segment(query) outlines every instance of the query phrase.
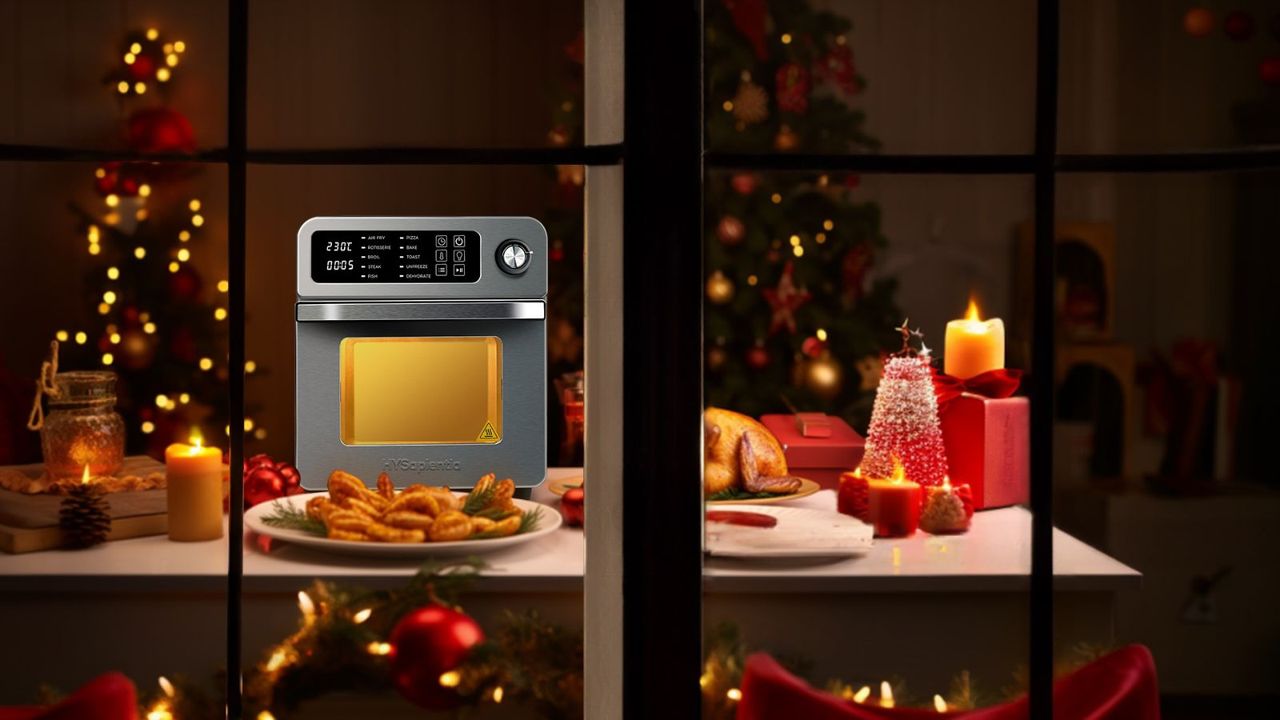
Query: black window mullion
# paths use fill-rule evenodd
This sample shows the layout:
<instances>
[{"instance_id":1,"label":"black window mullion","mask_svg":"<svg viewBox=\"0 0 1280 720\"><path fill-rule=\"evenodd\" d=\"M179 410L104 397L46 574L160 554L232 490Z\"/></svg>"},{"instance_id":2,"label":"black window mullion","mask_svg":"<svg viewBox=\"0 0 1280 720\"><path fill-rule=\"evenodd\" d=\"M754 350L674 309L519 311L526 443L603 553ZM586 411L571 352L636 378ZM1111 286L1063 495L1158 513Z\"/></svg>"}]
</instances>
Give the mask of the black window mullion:
<instances>
[{"instance_id":1,"label":"black window mullion","mask_svg":"<svg viewBox=\"0 0 1280 720\"><path fill-rule=\"evenodd\" d=\"M1054 265L1055 185L1059 64L1059 0L1039 0L1037 12L1035 123L1033 303L1031 469L1030 507L1032 515L1029 631L1029 715L1035 718L1053 717L1054 579L1053 571L1052 452L1055 344Z\"/></svg>"},{"instance_id":2,"label":"black window mullion","mask_svg":"<svg viewBox=\"0 0 1280 720\"><path fill-rule=\"evenodd\" d=\"M230 336L229 341L229 416L230 476L227 605L227 673L226 677L227 717L231 720L239 720L243 715L241 652L243 545L243 479L240 472L244 455L244 397L246 246L247 166L248 0L229 0L229 9L227 125L228 213L228 251Z\"/></svg>"}]
</instances>

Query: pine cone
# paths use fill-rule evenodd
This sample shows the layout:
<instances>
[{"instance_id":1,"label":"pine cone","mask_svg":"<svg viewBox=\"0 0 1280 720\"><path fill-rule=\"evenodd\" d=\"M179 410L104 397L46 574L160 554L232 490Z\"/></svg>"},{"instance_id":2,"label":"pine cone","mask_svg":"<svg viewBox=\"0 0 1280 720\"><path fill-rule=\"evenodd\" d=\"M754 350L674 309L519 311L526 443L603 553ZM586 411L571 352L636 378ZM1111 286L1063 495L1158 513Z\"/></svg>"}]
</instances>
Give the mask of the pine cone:
<instances>
[{"instance_id":1,"label":"pine cone","mask_svg":"<svg viewBox=\"0 0 1280 720\"><path fill-rule=\"evenodd\" d=\"M74 486L61 505L59 516L59 525L66 537L68 545L75 548L86 548L104 542L111 527L111 520L108 514L109 505L100 489L94 484L83 483Z\"/></svg>"}]
</instances>

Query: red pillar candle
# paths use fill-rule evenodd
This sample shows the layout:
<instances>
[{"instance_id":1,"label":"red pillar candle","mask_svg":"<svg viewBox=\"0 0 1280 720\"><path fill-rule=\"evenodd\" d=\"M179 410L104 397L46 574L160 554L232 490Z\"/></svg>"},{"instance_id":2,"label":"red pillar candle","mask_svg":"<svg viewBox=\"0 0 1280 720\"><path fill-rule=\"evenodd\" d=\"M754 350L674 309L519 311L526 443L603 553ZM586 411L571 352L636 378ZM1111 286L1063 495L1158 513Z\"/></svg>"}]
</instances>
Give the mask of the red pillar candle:
<instances>
[{"instance_id":1,"label":"red pillar candle","mask_svg":"<svg viewBox=\"0 0 1280 720\"><path fill-rule=\"evenodd\" d=\"M889 479L868 479L868 513L877 537L907 537L913 534L919 525L922 499L922 489L919 484L906 479L901 464L895 462L894 475Z\"/></svg>"},{"instance_id":2,"label":"red pillar candle","mask_svg":"<svg viewBox=\"0 0 1280 720\"><path fill-rule=\"evenodd\" d=\"M855 517L865 522L869 522L869 487L868 480L862 475L861 470L857 470L842 473L839 479L837 494L837 512Z\"/></svg>"}]
</instances>

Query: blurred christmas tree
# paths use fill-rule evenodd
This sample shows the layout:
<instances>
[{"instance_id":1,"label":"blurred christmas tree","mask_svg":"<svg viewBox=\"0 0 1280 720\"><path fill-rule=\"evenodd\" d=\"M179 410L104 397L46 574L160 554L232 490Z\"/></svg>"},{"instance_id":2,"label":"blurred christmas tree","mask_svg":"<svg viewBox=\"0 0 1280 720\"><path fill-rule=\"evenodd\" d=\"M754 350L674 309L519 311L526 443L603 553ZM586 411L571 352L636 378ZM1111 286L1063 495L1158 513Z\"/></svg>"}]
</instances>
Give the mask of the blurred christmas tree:
<instances>
[{"instance_id":1,"label":"blurred christmas tree","mask_svg":"<svg viewBox=\"0 0 1280 720\"><path fill-rule=\"evenodd\" d=\"M199 168L188 163L168 162L109 162L95 169L94 186L104 205L99 210L72 206L93 261L84 283L85 298L97 321L84 328L57 330L65 369L107 368L118 373L118 409L126 421L129 452L159 455L167 444L198 434L210 445L229 434L228 415L228 280L208 282L193 263L193 248L202 243L206 209L188 188ZM164 102L187 48L184 42L167 40L154 28L127 34L119 51L123 62L109 72L104 80L126 115L124 133L129 150L141 154L191 154L197 147L190 121ZM264 438L267 431L245 419L246 440ZM253 362L246 362L245 373L260 371Z\"/></svg>"},{"instance_id":2,"label":"blurred christmas tree","mask_svg":"<svg viewBox=\"0 0 1280 720\"><path fill-rule=\"evenodd\" d=\"M885 243L877 204L857 200L859 176L848 174L734 172L709 175L706 190L706 398L709 403L752 415L785 410L787 401L804 410L826 410L864 428L881 368L880 353L893 344L901 317L892 300L896 283L890 279L869 280L868 271ZM863 131L864 115L850 105L866 84L855 68L848 36L852 23L830 12L814 10L806 0L712 0L706 4L706 122L709 147L719 151L852 153L877 151L880 143Z\"/></svg>"}]
</instances>

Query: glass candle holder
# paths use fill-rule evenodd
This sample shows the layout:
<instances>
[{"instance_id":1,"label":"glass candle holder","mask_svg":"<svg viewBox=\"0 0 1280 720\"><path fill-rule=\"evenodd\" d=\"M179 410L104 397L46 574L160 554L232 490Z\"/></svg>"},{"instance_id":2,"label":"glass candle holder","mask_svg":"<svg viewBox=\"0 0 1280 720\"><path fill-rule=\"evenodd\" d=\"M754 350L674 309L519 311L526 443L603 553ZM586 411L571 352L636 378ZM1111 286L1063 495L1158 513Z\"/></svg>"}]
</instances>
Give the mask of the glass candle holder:
<instances>
[{"instance_id":1,"label":"glass candle holder","mask_svg":"<svg viewBox=\"0 0 1280 720\"><path fill-rule=\"evenodd\" d=\"M92 476L115 475L123 466L125 442L125 422L115 410L117 376L110 371L74 371L55 374L53 381L56 392L48 395L49 408L40 431L43 456L47 473L51 478L80 477L88 464Z\"/></svg>"}]
</instances>

